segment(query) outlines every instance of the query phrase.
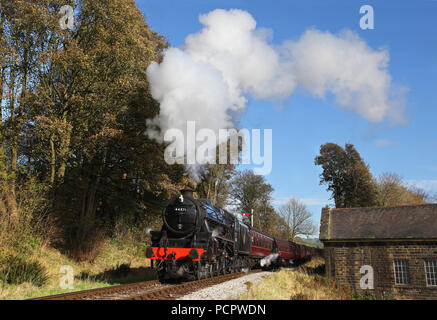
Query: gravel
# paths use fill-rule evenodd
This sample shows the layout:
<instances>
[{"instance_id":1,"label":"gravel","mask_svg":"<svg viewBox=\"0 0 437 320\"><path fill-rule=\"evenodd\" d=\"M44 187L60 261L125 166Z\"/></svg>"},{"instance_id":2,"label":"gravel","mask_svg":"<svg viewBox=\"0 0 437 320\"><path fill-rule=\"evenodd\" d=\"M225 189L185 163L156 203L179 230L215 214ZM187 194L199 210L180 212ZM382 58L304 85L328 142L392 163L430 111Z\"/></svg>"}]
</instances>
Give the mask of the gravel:
<instances>
[{"instance_id":1,"label":"gravel","mask_svg":"<svg viewBox=\"0 0 437 320\"><path fill-rule=\"evenodd\" d=\"M180 298L177 300L220 300L235 299L247 291L247 287L246 282L250 282L254 284L258 282L263 280L263 276L269 275L273 274L270 272L262 272L258 273L249 274L245 276L222 283L191 293Z\"/></svg>"}]
</instances>

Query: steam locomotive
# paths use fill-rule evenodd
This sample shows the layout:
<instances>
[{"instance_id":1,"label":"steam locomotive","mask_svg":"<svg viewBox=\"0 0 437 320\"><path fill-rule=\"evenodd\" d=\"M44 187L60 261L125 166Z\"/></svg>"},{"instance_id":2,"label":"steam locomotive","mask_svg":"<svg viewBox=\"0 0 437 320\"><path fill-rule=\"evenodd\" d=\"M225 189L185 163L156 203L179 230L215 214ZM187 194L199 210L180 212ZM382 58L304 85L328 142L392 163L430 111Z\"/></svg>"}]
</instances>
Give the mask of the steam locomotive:
<instances>
[{"instance_id":1,"label":"steam locomotive","mask_svg":"<svg viewBox=\"0 0 437 320\"><path fill-rule=\"evenodd\" d=\"M152 245L145 250L146 257L156 262L156 268L160 281L166 278L192 280L206 278L228 273L244 271L254 267L273 268L299 263L309 259L317 253L317 249L292 242L275 238L243 223L225 209L213 205L209 199L194 199L192 190L183 190L179 196L175 196L163 210L163 226L161 231L151 231Z\"/></svg>"}]
</instances>

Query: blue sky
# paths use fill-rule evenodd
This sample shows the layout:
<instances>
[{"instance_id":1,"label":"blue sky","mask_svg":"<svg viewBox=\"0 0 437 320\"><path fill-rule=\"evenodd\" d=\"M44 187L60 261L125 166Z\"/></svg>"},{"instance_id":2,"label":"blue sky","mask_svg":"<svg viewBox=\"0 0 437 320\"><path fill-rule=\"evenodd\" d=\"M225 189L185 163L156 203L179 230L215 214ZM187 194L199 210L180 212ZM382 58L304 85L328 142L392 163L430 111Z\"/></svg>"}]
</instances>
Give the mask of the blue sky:
<instances>
[{"instance_id":1,"label":"blue sky","mask_svg":"<svg viewBox=\"0 0 437 320\"><path fill-rule=\"evenodd\" d=\"M273 44L279 44L286 40L297 40L309 27L336 33L346 28L356 32L373 49L385 48L389 51L390 57L388 69L394 84L407 88L405 117L409 120L403 125L394 125L388 121L373 123L352 112L338 106L333 98L328 95L325 99L316 98L307 93L298 92L280 106L271 102L249 99L249 104L241 120L240 127L247 128L273 129L273 170L266 178L275 189L274 196L276 205L290 197L295 196L305 201L314 215L314 223L319 223L321 206L332 203L325 186L319 186L320 169L314 165L314 158L318 153L321 143L332 142L343 145L347 142L354 144L375 176L388 171L398 173L405 179L433 193L437 193L437 132L435 128L437 117L437 1L350 1L260 1L256 0L244 1L188 0L184 1L156 0L135 0L152 29L165 36L174 48L182 45L186 36L202 29L197 16L218 8L227 9L235 8L248 11L257 21L257 26L271 29L273 33ZM361 30L359 26L359 9L364 3L374 7L375 26L374 30Z\"/></svg>"}]
</instances>

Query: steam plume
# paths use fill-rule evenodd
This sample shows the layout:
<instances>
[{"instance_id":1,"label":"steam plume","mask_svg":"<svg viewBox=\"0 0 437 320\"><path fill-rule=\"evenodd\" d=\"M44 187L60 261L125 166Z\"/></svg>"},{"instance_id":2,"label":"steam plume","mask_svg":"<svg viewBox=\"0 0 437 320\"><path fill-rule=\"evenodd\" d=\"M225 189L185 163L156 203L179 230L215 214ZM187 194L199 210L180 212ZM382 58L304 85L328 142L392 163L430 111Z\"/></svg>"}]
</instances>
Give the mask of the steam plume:
<instances>
[{"instance_id":1,"label":"steam plume","mask_svg":"<svg viewBox=\"0 0 437 320\"><path fill-rule=\"evenodd\" d=\"M339 106L351 110L371 122L379 122L387 118L398 123L403 121L402 99L394 100L392 80L388 70L389 54L387 50L375 50L370 47L355 33L347 30L336 35L329 32L312 29L308 30L296 41L287 41L277 47L270 43L272 32L266 29L256 27L256 21L248 12L236 9L228 10L217 9L198 18L204 26L200 32L187 36L185 43L181 48L171 48L166 51L162 64L152 63L147 70L152 96L160 102L161 110L159 116L148 123L148 136L162 141L162 136L154 130L153 124L159 125L163 132L169 129L176 128L185 132L188 119L196 121L196 129L209 128L217 132L221 128L233 128L235 125L231 114L243 111L247 103L247 98L279 100L289 97L297 88L301 88L322 99L328 91L333 94Z\"/></svg>"},{"instance_id":2,"label":"steam plume","mask_svg":"<svg viewBox=\"0 0 437 320\"><path fill-rule=\"evenodd\" d=\"M262 258L260 262L261 267L269 267L271 264L272 263L276 261L279 256L279 254L277 253L272 253L266 257Z\"/></svg>"}]
</instances>

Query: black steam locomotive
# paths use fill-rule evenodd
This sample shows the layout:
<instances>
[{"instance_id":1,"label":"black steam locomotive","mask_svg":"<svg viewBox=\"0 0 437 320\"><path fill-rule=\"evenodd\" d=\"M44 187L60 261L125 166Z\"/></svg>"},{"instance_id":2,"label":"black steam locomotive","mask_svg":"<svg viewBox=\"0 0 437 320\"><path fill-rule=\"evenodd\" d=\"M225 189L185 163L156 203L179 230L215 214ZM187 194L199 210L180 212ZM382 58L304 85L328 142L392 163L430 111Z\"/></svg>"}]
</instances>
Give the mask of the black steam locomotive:
<instances>
[{"instance_id":1,"label":"black steam locomotive","mask_svg":"<svg viewBox=\"0 0 437 320\"><path fill-rule=\"evenodd\" d=\"M166 277L175 278L181 278L189 280L200 279L248 269L256 265L276 267L280 265L308 258L315 253L313 248L295 244L289 241L279 240L246 225L224 209L214 206L210 200L204 199L197 200L193 198L193 190L182 190L181 195L173 198L163 210L163 226L161 231L151 231L152 245L146 248L146 257L157 261L156 267L160 280Z\"/></svg>"}]
</instances>

